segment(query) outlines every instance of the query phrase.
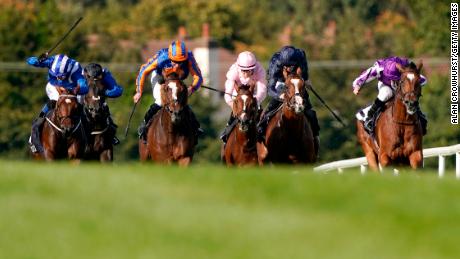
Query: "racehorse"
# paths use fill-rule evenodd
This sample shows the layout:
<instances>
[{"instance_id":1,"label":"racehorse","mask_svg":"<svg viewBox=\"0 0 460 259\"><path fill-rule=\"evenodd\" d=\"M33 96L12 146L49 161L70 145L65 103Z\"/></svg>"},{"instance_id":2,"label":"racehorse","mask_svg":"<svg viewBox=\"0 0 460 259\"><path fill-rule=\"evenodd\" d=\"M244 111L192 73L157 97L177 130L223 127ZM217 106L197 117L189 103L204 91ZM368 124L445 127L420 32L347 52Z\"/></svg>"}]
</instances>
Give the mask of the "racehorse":
<instances>
[{"instance_id":1,"label":"racehorse","mask_svg":"<svg viewBox=\"0 0 460 259\"><path fill-rule=\"evenodd\" d=\"M46 116L43 128L40 134L40 140L44 150L43 153L34 154L35 158L43 158L48 161L67 158L69 159L78 160L82 158L84 145L84 133L82 128L81 113L81 108L76 95L66 90L65 88L57 87L59 95L55 108Z\"/></svg>"},{"instance_id":2,"label":"racehorse","mask_svg":"<svg viewBox=\"0 0 460 259\"><path fill-rule=\"evenodd\" d=\"M261 142L257 143L258 159L260 166L266 162L279 163L311 163L316 161L317 155L314 148L314 138L311 127L304 113L305 105L305 101L302 96L306 95L305 83L301 76L302 72L300 68L294 69L283 69L283 73L285 80L285 88L284 92L281 96L283 103L268 123L267 129L265 133L265 143Z\"/></svg>"},{"instance_id":3,"label":"racehorse","mask_svg":"<svg viewBox=\"0 0 460 259\"><path fill-rule=\"evenodd\" d=\"M227 143L222 147L222 160L228 165L236 165L257 164L258 160L257 156L256 141L257 127L256 127L258 120L258 108L257 101L253 95L255 84L248 85L237 85L237 96L233 103L232 112L237 121L237 126L233 128L228 137Z\"/></svg>"},{"instance_id":4,"label":"racehorse","mask_svg":"<svg viewBox=\"0 0 460 259\"><path fill-rule=\"evenodd\" d=\"M89 89L88 93L85 95L84 104L84 114L86 119L85 123L85 129L87 140L87 147L85 150L85 159L94 160L98 160L102 162L109 162L113 160L113 140L115 133L115 129L111 126L109 110L105 101L105 90L101 80L88 79Z\"/></svg>"},{"instance_id":5,"label":"racehorse","mask_svg":"<svg viewBox=\"0 0 460 259\"><path fill-rule=\"evenodd\" d=\"M168 164L176 162L180 165L186 166L192 161L194 153L194 148L197 142L197 138L194 132L192 125L190 108L187 106L188 92L186 85L180 80L177 74L173 73L165 77L165 82L161 86L161 98L162 106L160 110L156 113L148 124L147 137L147 144L140 138L139 145L140 160L145 161L149 158L154 161Z\"/></svg>"},{"instance_id":6,"label":"racehorse","mask_svg":"<svg viewBox=\"0 0 460 259\"><path fill-rule=\"evenodd\" d=\"M420 63L416 66L412 61L407 67L396 66L401 73L401 78L396 87L395 96L392 101L387 102L385 109L380 115L376 121L374 132L374 137L366 132L361 121L357 120L357 136L365 154L370 168L376 171L379 169L378 164L385 167L391 164L409 164L414 169L421 167L423 165L422 130L421 124L417 114L419 107L419 99L421 95L420 70L424 64Z\"/></svg>"}]
</instances>

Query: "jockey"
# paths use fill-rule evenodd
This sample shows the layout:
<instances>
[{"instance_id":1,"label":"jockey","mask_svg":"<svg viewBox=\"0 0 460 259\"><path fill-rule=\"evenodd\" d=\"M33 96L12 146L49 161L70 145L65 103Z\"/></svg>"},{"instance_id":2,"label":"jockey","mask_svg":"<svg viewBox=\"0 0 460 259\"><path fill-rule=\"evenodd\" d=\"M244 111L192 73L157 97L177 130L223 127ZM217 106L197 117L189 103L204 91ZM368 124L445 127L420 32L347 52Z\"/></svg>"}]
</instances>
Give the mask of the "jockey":
<instances>
[{"instance_id":1,"label":"jockey","mask_svg":"<svg viewBox=\"0 0 460 259\"><path fill-rule=\"evenodd\" d=\"M225 83L225 92L228 93L224 95L225 100L232 110L233 106L233 100L237 94L236 86L239 84L248 84L252 80L257 84L254 93L254 97L257 99L258 108L267 95L267 91L265 75L265 70L261 64L256 59L253 53L246 51L239 54L236 62L232 64L226 75L227 79ZM227 125L220 137L225 143L229 134L235 125L236 120L232 113L230 113L230 117L227 123Z\"/></svg>"},{"instance_id":2,"label":"jockey","mask_svg":"<svg viewBox=\"0 0 460 259\"><path fill-rule=\"evenodd\" d=\"M306 85L311 85L309 78L307 60L306 55L304 50L296 48L292 46L285 46L280 49L280 51L275 53L270 60L268 74L268 95L272 98L265 111L258 125L258 131L259 141L263 141L266 129L270 118L276 110L283 102L283 94L285 85L284 83L285 79L283 75L283 70L293 67L299 67L302 71L302 77L305 81ZM316 113L312 108L307 91L305 91L305 96L301 97L305 99L305 108L304 113L310 123L314 137L315 150L318 155L319 148L319 124L317 118Z\"/></svg>"},{"instance_id":3,"label":"jockey","mask_svg":"<svg viewBox=\"0 0 460 259\"><path fill-rule=\"evenodd\" d=\"M364 84L378 78L377 89L378 87L378 95L368 112L366 120L364 123L364 127L370 134L373 130L376 117L380 110L382 110L385 105L385 103L393 97L396 85L400 81L401 74L395 65L407 66L410 62L407 58L399 57L390 57L388 58L380 59L375 62L372 67L369 68L353 81L353 92L356 96ZM421 111L419 106L417 113L419 116L422 126L422 130L424 135L426 134L427 120L425 116ZM420 85L422 86L427 83L426 77L420 74Z\"/></svg>"},{"instance_id":4,"label":"jockey","mask_svg":"<svg viewBox=\"0 0 460 259\"><path fill-rule=\"evenodd\" d=\"M138 129L139 137L145 140L147 127L147 124L154 115L161 107L161 89L160 84L164 83L163 72L167 74L175 73L179 75L181 80L186 79L190 72L193 77L193 81L191 85L188 89L189 96L201 87L203 80L201 72L193 55L192 51L188 51L184 42L178 40L171 43L168 48L161 49L151 58L146 63L142 65L136 80L136 93L133 97L134 103L138 103L142 95L145 78L151 74L151 80L154 102L146 113L143 121ZM203 132L194 114L187 104L187 108L192 116L192 122L198 136L203 133Z\"/></svg>"},{"instance_id":5,"label":"jockey","mask_svg":"<svg viewBox=\"0 0 460 259\"><path fill-rule=\"evenodd\" d=\"M117 98L121 96L123 92L122 86L118 85L116 81L110 72L107 68L102 68L101 64L94 63L90 63L85 67L83 72L86 79L88 81L92 80L95 81L101 80L101 82L105 89L104 93L106 97L113 98ZM109 106L104 102L104 107L105 111L108 115L109 124L114 132L118 126L114 123L109 110ZM116 145L120 142L114 133L113 145Z\"/></svg>"},{"instance_id":6,"label":"jockey","mask_svg":"<svg viewBox=\"0 0 460 259\"><path fill-rule=\"evenodd\" d=\"M48 82L46 86L46 93L49 99L49 100L43 107L37 119L33 122L32 129L32 135L29 141L32 152L42 152L40 145L36 142L41 140L36 139L32 136L39 136L33 132L39 132L39 131L45 120L45 116L50 110L54 108L59 97L59 93L55 87L63 87L74 92L74 94L83 95L88 92L88 88L87 83L82 73L82 69L79 63L75 60L70 58L66 55L62 54L58 54L50 57L47 56L43 59L33 56L27 59L27 64L37 67L44 67L48 68Z\"/></svg>"}]
</instances>

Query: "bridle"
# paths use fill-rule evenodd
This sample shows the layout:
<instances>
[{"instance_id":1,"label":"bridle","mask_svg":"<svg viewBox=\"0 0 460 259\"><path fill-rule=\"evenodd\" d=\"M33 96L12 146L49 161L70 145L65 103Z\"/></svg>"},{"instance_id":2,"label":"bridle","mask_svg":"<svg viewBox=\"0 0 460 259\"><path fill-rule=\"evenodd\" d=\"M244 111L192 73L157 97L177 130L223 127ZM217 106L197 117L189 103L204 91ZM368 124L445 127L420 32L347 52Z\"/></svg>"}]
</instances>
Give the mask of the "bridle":
<instances>
[{"instance_id":1,"label":"bridle","mask_svg":"<svg viewBox=\"0 0 460 259\"><path fill-rule=\"evenodd\" d=\"M60 106L59 102L58 102L55 109L55 117L56 119L59 123L59 125L57 125L47 117L46 116L46 121L54 128L58 131L62 133L62 134L66 134L66 130L65 130L60 127L65 119L69 119L72 120L72 116L60 116L58 111ZM58 100L62 98L73 98L77 99L77 97L76 95L64 94L65 95L60 95ZM73 127L73 129L70 134L73 134L81 125L81 118L79 118L79 120L76 126Z\"/></svg>"}]
</instances>

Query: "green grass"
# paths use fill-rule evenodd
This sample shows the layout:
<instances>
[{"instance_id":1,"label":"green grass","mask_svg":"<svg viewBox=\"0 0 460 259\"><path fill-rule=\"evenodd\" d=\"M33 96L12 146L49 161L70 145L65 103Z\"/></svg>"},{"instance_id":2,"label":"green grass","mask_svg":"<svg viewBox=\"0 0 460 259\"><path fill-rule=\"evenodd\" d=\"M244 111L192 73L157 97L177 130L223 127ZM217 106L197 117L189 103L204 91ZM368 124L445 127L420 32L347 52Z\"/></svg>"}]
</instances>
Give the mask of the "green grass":
<instances>
[{"instance_id":1,"label":"green grass","mask_svg":"<svg viewBox=\"0 0 460 259\"><path fill-rule=\"evenodd\" d=\"M452 258L460 255L460 247L457 240L460 232L460 204L457 200L460 193L460 181L455 180L451 171L445 179L437 179L435 172L403 172L398 178L389 174L360 176L358 172L349 171L342 175L332 174L315 174L308 168L291 167L232 169L209 165L194 166L189 169L135 164L98 165L88 164L81 165L33 163L2 161L0 172L0 258Z\"/></svg>"}]
</instances>

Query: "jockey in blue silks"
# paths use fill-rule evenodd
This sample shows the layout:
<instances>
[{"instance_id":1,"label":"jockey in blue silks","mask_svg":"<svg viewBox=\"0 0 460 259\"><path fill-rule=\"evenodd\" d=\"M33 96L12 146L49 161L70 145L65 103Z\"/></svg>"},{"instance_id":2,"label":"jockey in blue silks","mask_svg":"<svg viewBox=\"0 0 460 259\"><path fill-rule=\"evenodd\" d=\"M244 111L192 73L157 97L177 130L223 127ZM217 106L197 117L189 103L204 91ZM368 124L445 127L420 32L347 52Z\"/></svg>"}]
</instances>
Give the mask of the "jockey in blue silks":
<instances>
[{"instance_id":1,"label":"jockey in blue silks","mask_svg":"<svg viewBox=\"0 0 460 259\"><path fill-rule=\"evenodd\" d=\"M268 95L272 98L267 107L258 125L258 135L259 141L263 141L266 129L270 118L275 110L283 103L285 83L285 79L283 75L283 70L288 69L296 69L300 67L302 71L302 77L305 81L306 85L310 85L308 69L307 58L304 50L290 46L285 46L279 50L281 51L276 52L272 57L269 64L268 75ZM318 154L319 148L319 124L317 118L316 113L312 108L307 91L305 91L305 96L301 97L305 99L305 108L304 113L310 123L314 137L314 144L316 153Z\"/></svg>"},{"instance_id":2,"label":"jockey in blue silks","mask_svg":"<svg viewBox=\"0 0 460 259\"><path fill-rule=\"evenodd\" d=\"M27 59L27 64L37 67L44 67L48 68L48 82L46 86L46 93L49 99L49 101L43 107L37 119L33 122L32 129L32 133L35 130L39 130L45 121L45 117L49 110L54 108L59 97L59 93L55 87L63 87L79 95L85 95L88 91L87 83L83 75L81 65L75 60L70 58L66 55L62 54L58 54L41 60L39 58L34 56ZM30 139L31 147L32 152L42 152L42 150L37 150L34 144L36 140Z\"/></svg>"},{"instance_id":3,"label":"jockey in blue silks","mask_svg":"<svg viewBox=\"0 0 460 259\"><path fill-rule=\"evenodd\" d=\"M118 85L111 73L107 68L102 68L101 64L93 63L89 63L84 69L84 75L87 81L96 81L100 80L104 88L104 96L111 98L117 98L121 96L123 92L122 86ZM104 107L104 111L108 116L110 127L115 131L118 126L114 123L110 113L109 106L105 102L103 106ZM114 135L113 144L118 144L119 142L118 138Z\"/></svg>"},{"instance_id":4,"label":"jockey in blue silks","mask_svg":"<svg viewBox=\"0 0 460 259\"><path fill-rule=\"evenodd\" d=\"M352 86L354 95L357 95L364 84L372 81L378 79L377 89L378 87L378 95L368 112L366 120L364 123L364 127L369 133L373 132L376 117L380 111L384 108L386 102L393 98L396 87L401 78L401 74L396 65L398 64L404 67L410 64L408 58L398 57L387 57L389 58L378 59L374 64L363 72L354 81ZM423 134L426 135L427 123L426 116L422 113L419 106L417 113L419 116L422 127ZM427 81L426 76L420 75L420 86L426 85Z\"/></svg>"}]
</instances>

